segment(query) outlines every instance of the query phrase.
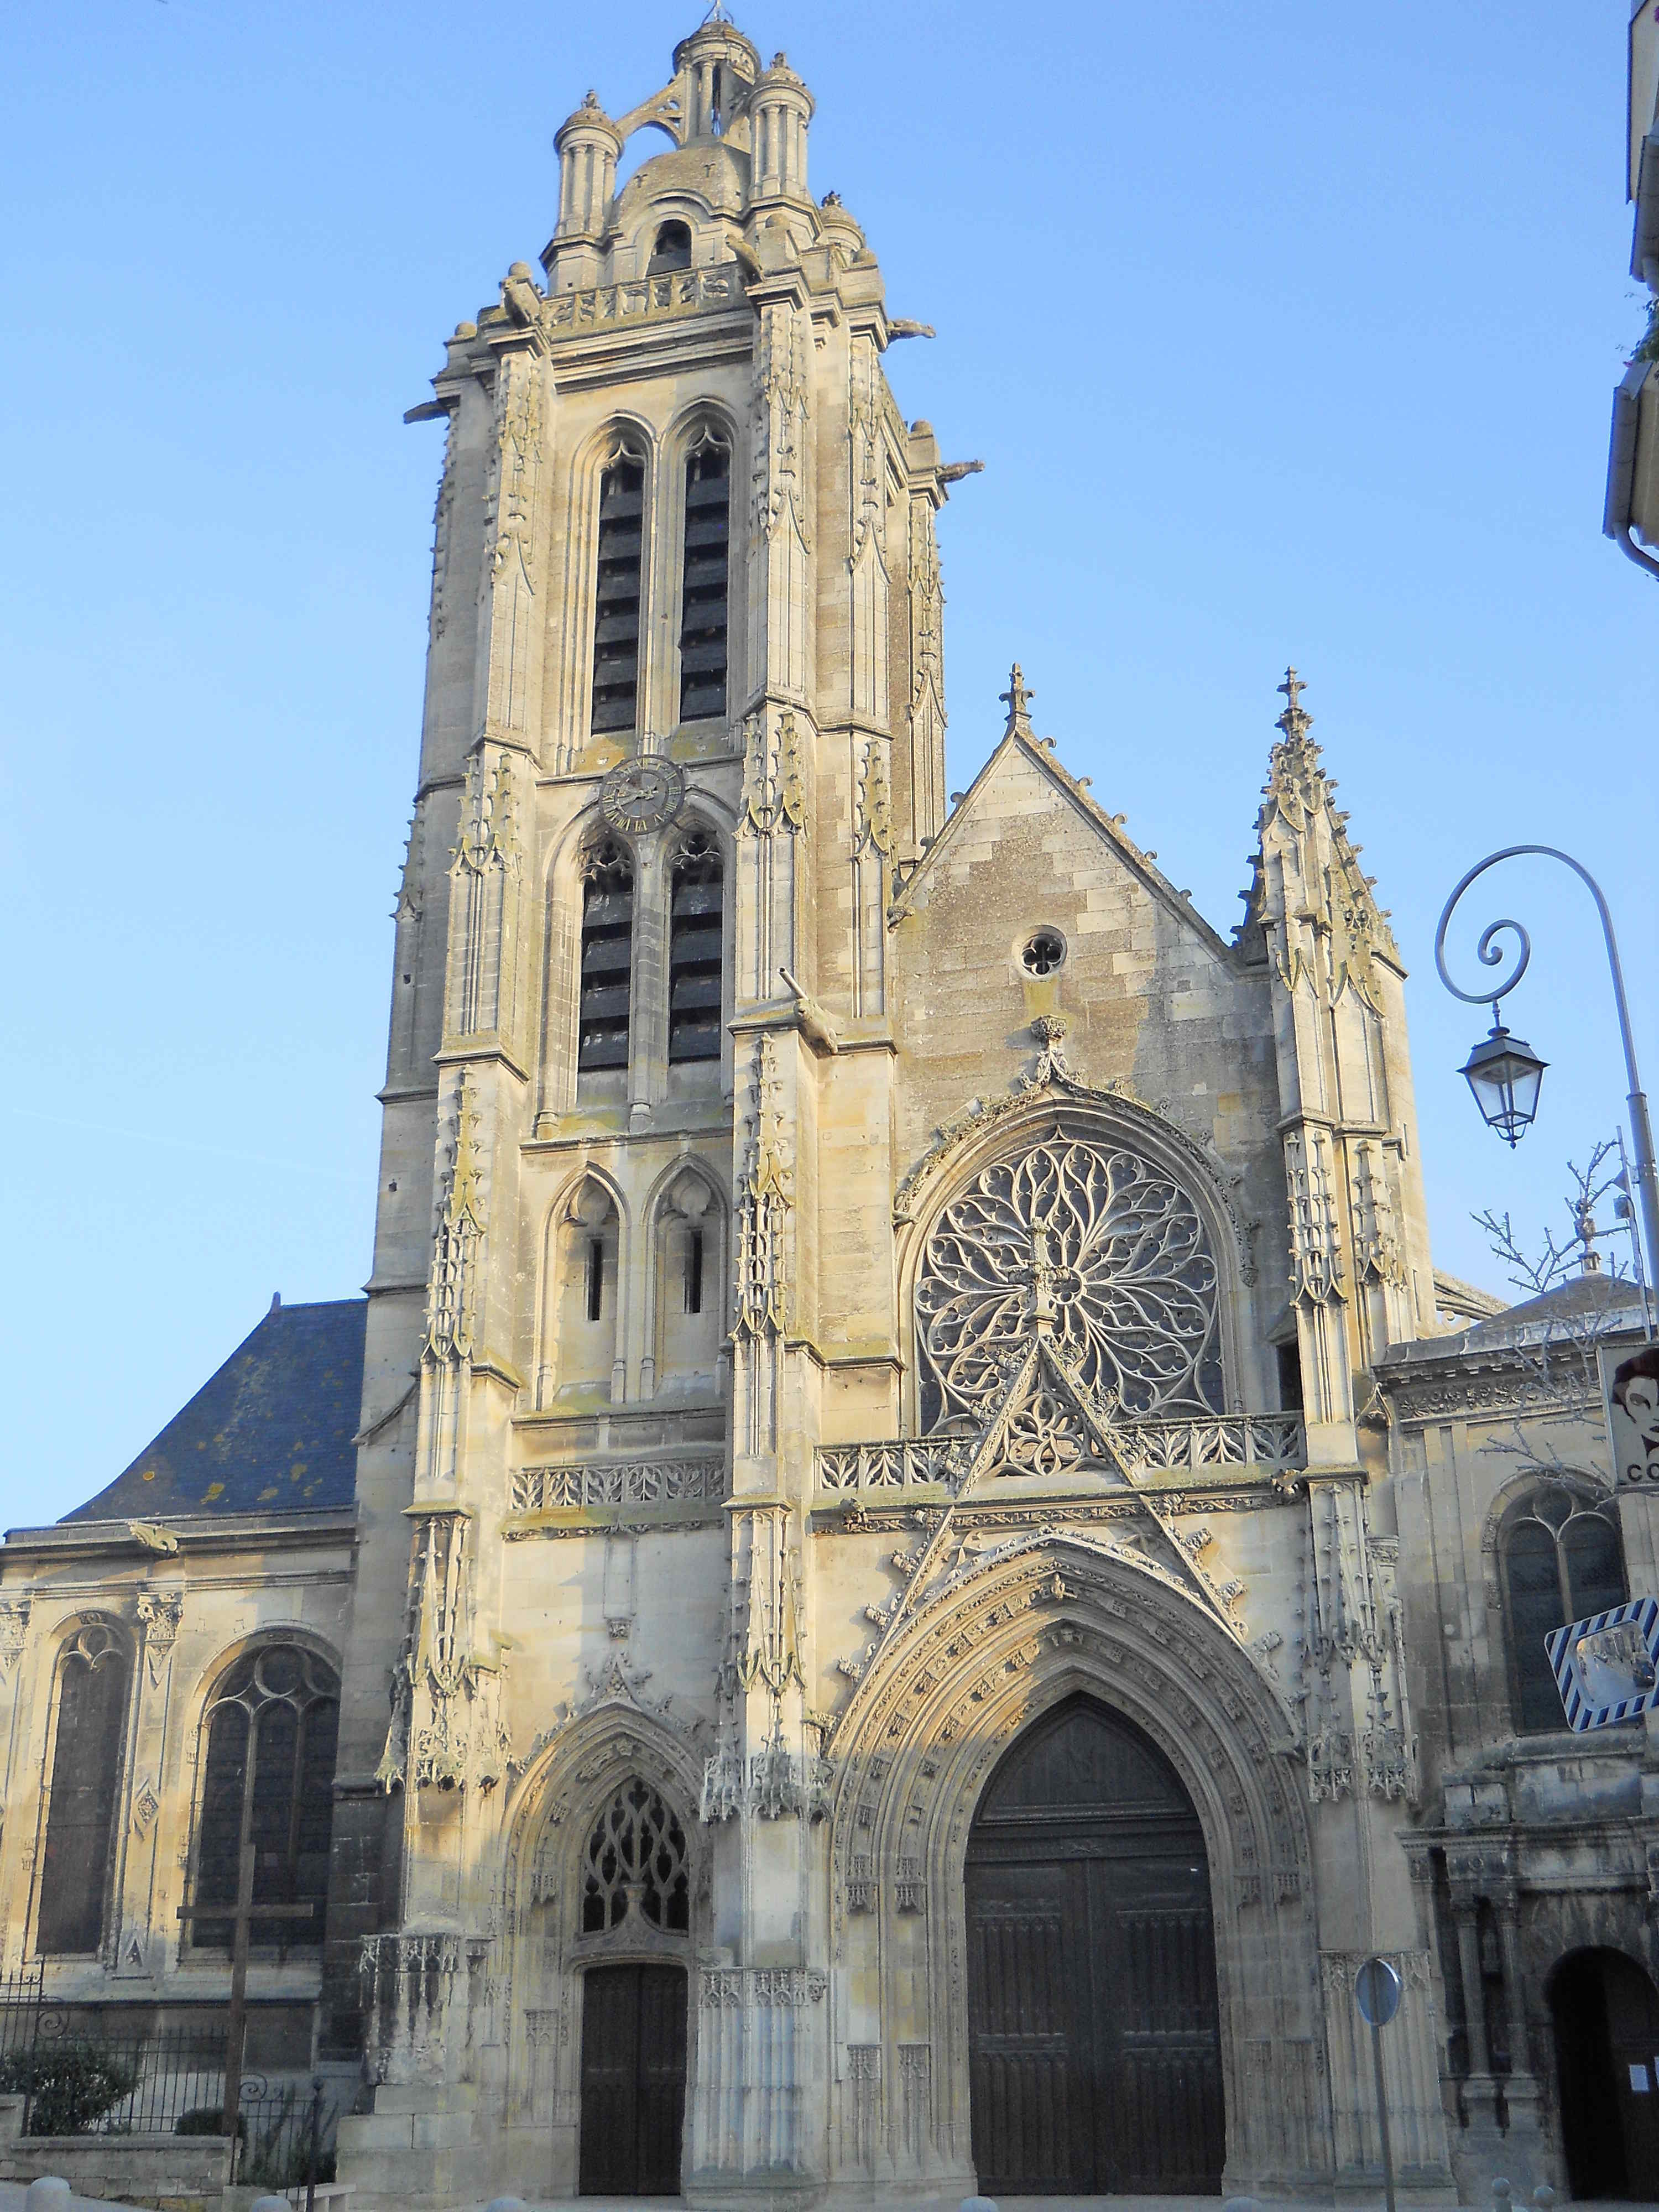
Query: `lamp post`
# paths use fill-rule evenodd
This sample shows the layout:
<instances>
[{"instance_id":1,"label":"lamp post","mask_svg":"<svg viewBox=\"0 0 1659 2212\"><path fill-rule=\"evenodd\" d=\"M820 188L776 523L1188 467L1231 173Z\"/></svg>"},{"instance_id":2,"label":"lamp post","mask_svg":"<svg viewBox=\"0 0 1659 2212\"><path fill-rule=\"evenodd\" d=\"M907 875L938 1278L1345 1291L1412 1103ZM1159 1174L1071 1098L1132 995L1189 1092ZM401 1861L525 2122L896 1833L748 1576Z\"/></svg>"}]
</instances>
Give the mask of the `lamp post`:
<instances>
[{"instance_id":1,"label":"lamp post","mask_svg":"<svg viewBox=\"0 0 1659 2212\"><path fill-rule=\"evenodd\" d=\"M1523 925L1510 918L1489 923L1478 939L1477 957L1487 968L1503 966L1507 950L1494 941L1504 931L1513 934L1518 956L1513 972L1493 989L1471 994L1455 984L1446 967L1443 943L1454 910L1468 888L1487 870L1512 857L1534 855L1555 859L1572 871L1591 892L1602 926L1627 1073L1628 1100L1648 1280L1654 1281L1659 1263L1659 1182L1647 1102L1642 1089L1617 943L1607 904L1598 884L1580 862L1559 848L1528 844L1504 848L1485 858L1460 879L1443 908L1435 940L1435 959L1440 980L1451 994L1468 1004L1491 1006L1493 1025L1491 1035L1474 1048L1462 1070L1484 1118L1513 1146L1534 1117L1545 1063L1502 1025L1499 1001L1519 984L1530 961L1531 940Z\"/></svg>"}]
</instances>

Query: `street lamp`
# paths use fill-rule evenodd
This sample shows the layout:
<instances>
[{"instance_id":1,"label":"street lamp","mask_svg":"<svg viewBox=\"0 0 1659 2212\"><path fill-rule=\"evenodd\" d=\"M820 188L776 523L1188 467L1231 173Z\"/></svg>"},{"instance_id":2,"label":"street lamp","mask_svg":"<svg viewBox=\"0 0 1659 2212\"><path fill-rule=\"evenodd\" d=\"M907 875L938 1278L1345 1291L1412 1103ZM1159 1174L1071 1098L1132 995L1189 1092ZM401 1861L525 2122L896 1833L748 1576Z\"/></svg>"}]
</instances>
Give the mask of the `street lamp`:
<instances>
[{"instance_id":1,"label":"street lamp","mask_svg":"<svg viewBox=\"0 0 1659 2212\"><path fill-rule=\"evenodd\" d=\"M1547 1065L1497 1020L1498 1007L1493 1001L1494 1025L1488 1037L1474 1047L1462 1070L1484 1120L1513 1148L1535 1117L1542 1074Z\"/></svg>"},{"instance_id":2,"label":"street lamp","mask_svg":"<svg viewBox=\"0 0 1659 2212\"><path fill-rule=\"evenodd\" d=\"M1533 855L1554 859L1570 868L1588 888L1595 903L1603 930L1627 1073L1628 1103L1643 1225L1647 1280L1653 1282L1659 1265L1659 1181L1647 1103L1641 1086L1618 948L1608 908L1599 884L1581 863L1559 848L1529 844L1504 848L1484 859L1461 878L1442 911L1435 942L1435 960L1441 981L1450 994L1467 1004L1490 1006L1493 1025L1490 1035L1473 1049L1462 1070L1484 1119L1513 1147L1535 1115L1544 1062L1504 1027L1499 1018L1500 1000L1517 986L1529 964L1532 945L1526 928L1511 918L1489 923L1477 941L1477 957L1486 968L1502 967L1506 949L1494 941L1505 931L1512 934L1518 956L1513 972L1492 990L1467 993L1453 981L1444 962L1444 940L1452 914L1468 886L1488 869L1512 857Z\"/></svg>"}]
</instances>

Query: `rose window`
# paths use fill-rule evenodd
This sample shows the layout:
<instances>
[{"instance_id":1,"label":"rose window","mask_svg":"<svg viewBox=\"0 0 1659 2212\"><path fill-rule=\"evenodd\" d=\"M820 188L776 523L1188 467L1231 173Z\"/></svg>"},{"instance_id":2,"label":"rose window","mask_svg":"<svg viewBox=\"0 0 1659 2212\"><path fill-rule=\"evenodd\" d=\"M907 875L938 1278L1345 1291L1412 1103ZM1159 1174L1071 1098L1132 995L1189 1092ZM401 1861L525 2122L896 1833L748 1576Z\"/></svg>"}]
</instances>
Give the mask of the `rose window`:
<instances>
[{"instance_id":1,"label":"rose window","mask_svg":"<svg viewBox=\"0 0 1659 2212\"><path fill-rule=\"evenodd\" d=\"M1223 1372L1218 1339L1218 1273L1206 1229L1191 1195L1160 1167L1122 1146L1079 1141L1058 1133L1020 1158L989 1166L947 1206L927 1240L916 1297L923 1429L978 1425L1040 1322L1094 1395L1133 1418L1224 1412ZM1037 1445L1038 1459L1065 1455L1057 1436Z\"/></svg>"}]
</instances>

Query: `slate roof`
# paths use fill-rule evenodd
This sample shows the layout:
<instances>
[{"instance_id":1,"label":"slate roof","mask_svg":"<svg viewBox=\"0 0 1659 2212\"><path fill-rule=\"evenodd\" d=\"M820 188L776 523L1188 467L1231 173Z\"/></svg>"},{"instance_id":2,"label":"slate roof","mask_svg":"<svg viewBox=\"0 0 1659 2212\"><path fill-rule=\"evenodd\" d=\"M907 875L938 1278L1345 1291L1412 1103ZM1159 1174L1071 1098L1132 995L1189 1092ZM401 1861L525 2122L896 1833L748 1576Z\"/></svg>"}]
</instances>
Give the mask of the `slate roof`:
<instances>
[{"instance_id":1,"label":"slate roof","mask_svg":"<svg viewBox=\"0 0 1659 2212\"><path fill-rule=\"evenodd\" d=\"M367 1300L354 1299L272 1308L224 1364L112 1483L64 1519L69 1522L133 1518L149 1520L350 1508L355 1498L356 1452L352 1441L360 1419Z\"/></svg>"},{"instance_id":2,"label":"slate roof","mask_svg":"<svg viewBox=\"0 0 1659 2212\"><path fill-rule=\"evenodd\" d=\"M1606 1316L1607 1326L1640 1325L1640 1292L1634 1282L1599 1273L1573 1277L1549 1291L1478 1322L1455 1334L1411 1340L1388 1347L1377 1362L1377 1371L1401 1368L1417 1362L1447 1359L1467 1354L1492 1353L1538 1342L1551 1329Z\"/></svg>"}]
</instances>

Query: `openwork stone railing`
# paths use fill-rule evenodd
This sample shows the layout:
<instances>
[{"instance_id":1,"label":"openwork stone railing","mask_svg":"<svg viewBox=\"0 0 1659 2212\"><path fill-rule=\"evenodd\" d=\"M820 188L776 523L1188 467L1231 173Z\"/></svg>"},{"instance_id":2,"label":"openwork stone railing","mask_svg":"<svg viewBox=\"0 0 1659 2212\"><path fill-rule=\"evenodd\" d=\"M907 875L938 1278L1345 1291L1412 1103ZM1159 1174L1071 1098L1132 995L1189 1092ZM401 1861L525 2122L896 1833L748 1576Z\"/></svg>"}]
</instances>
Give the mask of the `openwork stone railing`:
<instances>
[{"instance_id":1,"label":"openwork stone railing","mask_svg":"<svg viewBox=\"0 0 1659 2212\"><path fill-rule=\"evenodd\" d=\"M671 272L582 290L553 293L541 309L543 325L551 330L591 330L622 323L633 323L746 304L739 264L735 262Z\"/></svg>"},{"instance_id":2,"label":"openwork stone railing","mask_svg":"<svg viewBox=\"0 0 1659 2212\"><path fill-rule=\"evenodd\" d=\"M1303 1421L1296 1415L1275 1413L1127 1423L1115 1428L1112 1437L1129 1472L1204 1471L1237 1467L1274 1473L1306 1464ZM818 1492L846 1496L950 1484L971 1447L933 1437L820 1448L816 1454Z\"/></svg>"},{"instance_id":3,"label":"openwork stone railing","mask_svg":"<svg viewBox=\"0 0 1659 2212\"><path fill-rule=\"evenodd\" d=\"M515 1514L534 1514L562 1508L721 1500L726 1492L723 1455L537 1466L514 1472L511 1477L509 1510Z\"/></svg>"}]
</instances>

